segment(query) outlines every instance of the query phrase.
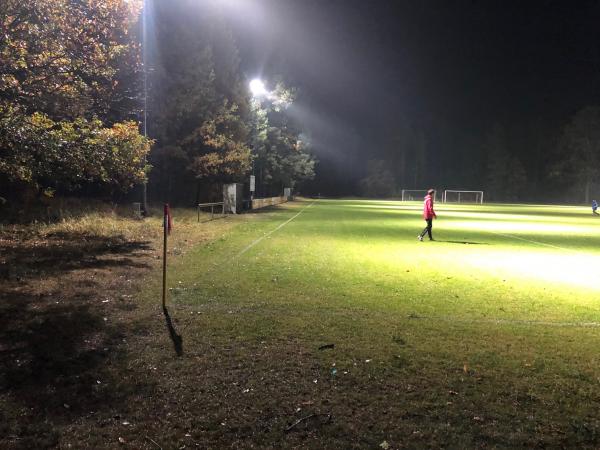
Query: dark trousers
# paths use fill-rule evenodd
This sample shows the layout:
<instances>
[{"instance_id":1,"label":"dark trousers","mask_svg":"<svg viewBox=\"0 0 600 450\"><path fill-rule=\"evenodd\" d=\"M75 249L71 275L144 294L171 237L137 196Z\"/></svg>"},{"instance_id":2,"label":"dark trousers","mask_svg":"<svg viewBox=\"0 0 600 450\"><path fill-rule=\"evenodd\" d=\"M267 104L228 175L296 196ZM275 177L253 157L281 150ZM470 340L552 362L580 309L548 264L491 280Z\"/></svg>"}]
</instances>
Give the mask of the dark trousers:
<instances>
[{"instance_id":1,"label":"dark trousers","mask_svg":"<svg viewBox=\"0 0 600 450\"><path fill-rule=\"evenodd\" d=\"M432 223L433 219L431 218L429 219L425 219L427 224L427 225L423 230L420 235L422 238L427 233L430 240L432 240L433 239L432 234Z\"/></svg>"}]
</instances>

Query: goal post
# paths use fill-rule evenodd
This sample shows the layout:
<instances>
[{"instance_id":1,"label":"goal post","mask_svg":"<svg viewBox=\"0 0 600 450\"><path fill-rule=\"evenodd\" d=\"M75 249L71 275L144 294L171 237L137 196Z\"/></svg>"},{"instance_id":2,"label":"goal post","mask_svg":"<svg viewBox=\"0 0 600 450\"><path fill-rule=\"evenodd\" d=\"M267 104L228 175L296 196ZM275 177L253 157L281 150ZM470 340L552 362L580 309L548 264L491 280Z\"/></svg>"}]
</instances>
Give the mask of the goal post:
<instances>
[{"instance_id":1,"label":"goal post","mask_svg":"<svg viewBox=\"0 0 600 450\"><path fill-rule=\"evenodd\" d=\"M458 190L445 190L443 194L442 201L445 203L450 203L454 202L459 203L476 203L483 204L483 199L484 191Z\"/></svg>"},{"instance_id":2,"label":"goal post","mask_svg":"<svg viewBox=\"0 0 600 450\"><path fill-rule=\"evenodd\" d=\"M401 201L417 201L422 200L427 195L428 189L415 190L401 189ZM434 195L434 201L436 201L437 191Z\"/></svg>"}]
</instances>

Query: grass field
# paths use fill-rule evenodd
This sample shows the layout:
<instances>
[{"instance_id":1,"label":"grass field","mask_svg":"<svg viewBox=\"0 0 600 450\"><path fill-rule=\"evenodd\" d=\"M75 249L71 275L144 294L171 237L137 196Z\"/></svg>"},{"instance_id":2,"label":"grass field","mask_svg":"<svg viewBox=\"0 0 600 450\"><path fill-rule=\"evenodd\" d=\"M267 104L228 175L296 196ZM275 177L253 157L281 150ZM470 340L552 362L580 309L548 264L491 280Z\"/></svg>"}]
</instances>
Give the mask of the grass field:
<instances>
[{"instance_id":1,"label":"grass field","mask_svg":"<svg viewBox=\"0 0 600 450\"><path fill-rule=\"evenodd\" d=\"M194 357L204 380L195 386L205 411L196 417L205 446L241 445L349 448L403 447L544 446L600 446L600 302L600 221L586 208L519 205L436 205L439 219L434 222L434 242L418 242L416 238L423 226L420 204L361 200L304 200L267 212L255 214L210 244L194 248L170 273L172 314L185 318L180 323L187 358ZM312 414L321 414L302 421L286 432L287 427ZM332 343L334 348L318 349Z\"/></svg>"},{"instance_id":2,"label":"grass field","mask_svg":"<svg viewBox=\"0 0 600 450\"><path fill-rule=\"evenodd\" d=\"M588 208L517 205L437 205L439 219L433 223L436 242L416 241L423 226L420 203L356 200L300 200L270 210L197 222L194 210L175 210L175 228L170 238L168 316L160 308L161 212L141 222L111 211L81 215L59 223L0 227L0 447L8 449L67 448L113 449L230 448L505 448L509 447L600 448L600 284L600 221Z\"/></svg>"}]
</instances>

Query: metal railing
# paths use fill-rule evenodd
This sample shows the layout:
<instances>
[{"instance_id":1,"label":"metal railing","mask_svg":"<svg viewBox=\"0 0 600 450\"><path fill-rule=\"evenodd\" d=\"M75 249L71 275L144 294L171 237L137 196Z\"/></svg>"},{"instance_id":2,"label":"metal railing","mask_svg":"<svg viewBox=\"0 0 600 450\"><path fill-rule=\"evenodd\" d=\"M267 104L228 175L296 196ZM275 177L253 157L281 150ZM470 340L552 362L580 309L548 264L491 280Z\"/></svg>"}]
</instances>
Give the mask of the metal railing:
<instances>
[{"instance_id":1,"label":"metal railing","mask_svg":"<svg viewBox=\"0 0 600 450\"><path fill-rule=\"evenodd\" d=\"M214 210L215 206L221 206L222 212L221 210L221 215L224 215L224 202L214 202L212 203L202 203L197 205L197 212L198 222L200 222L200 213L202 208L206 208L210 207L211 209L211 219L214 218Z\"/></svg>"}]
</instances>

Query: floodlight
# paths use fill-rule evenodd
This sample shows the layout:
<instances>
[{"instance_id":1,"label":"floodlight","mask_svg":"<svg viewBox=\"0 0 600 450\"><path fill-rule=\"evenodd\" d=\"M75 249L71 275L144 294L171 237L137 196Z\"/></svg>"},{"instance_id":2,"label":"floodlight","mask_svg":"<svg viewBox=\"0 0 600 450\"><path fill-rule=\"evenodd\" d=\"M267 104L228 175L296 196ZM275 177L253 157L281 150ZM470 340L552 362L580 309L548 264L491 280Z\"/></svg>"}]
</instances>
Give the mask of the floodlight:
<instances>
[{"instance_id":1,"label":"floodlight","mask_svg":"<svg viewBox=\"0 0 600 450\"><path fill-rule=\"evenodd\" d=\"M255 97L259 97L267 95L268 93L262 80L258 79L253 79L249 84L250 90L253 96Z\"/></svg>"}]
</instances>

